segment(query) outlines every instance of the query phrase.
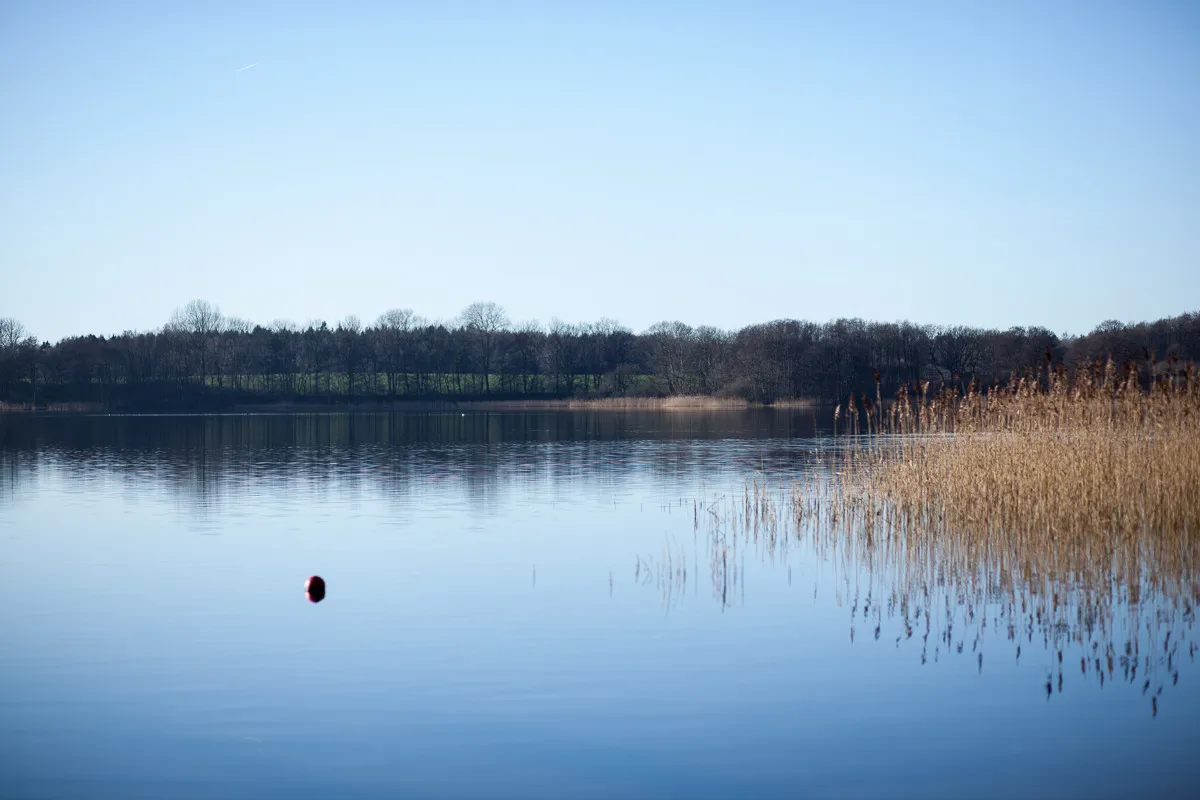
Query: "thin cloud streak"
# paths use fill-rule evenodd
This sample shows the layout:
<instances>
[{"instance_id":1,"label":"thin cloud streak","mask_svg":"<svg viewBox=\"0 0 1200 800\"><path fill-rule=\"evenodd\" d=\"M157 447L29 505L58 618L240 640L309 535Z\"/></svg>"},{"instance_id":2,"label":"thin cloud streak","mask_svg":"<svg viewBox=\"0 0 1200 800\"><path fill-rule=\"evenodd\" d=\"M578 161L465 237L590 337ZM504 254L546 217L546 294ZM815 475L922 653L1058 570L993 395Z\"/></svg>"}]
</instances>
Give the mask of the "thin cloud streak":
<instances>
[{"instance_id":1,"label":"thin cloud streak","mask_svg":"<svg viewBox=\"0 0 1200 800\"><path fill-rule=\"evenodd\" d=\"M239 72L252 68L258 65L259 62L253 62L255 63L248 64L244 66L237 69L236 71Z\"/></svg>"}]
</instances>

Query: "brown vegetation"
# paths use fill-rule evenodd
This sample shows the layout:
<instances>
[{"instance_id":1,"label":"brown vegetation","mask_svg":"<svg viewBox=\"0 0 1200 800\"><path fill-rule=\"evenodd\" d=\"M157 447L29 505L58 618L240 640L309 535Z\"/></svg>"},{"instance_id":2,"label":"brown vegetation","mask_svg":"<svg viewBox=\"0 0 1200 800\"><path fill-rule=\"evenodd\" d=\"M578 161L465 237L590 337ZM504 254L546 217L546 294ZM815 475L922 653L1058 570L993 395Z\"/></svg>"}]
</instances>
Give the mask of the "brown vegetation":
<instances>
[{"instance_id":1,"label":"brown vegetation","mask_svg":"<svg viewBox=\"0 0 1200 800\"><path fill-rule=\"evenodd\" d=\"M585 410L608 411L645 410L679 411L690 410L743 409L752 406L746 399L698 395L663 397L634 397L578 398L563 399L465 402L458 405L464 408L487 410Z\"/></svg>"},{"instance_id":2,"label":"brown vegetation","mask_svg":"<svg viewBox=\"0 0 1200 800\"><path fill-rule=\"evenodd\" d=\"M42 407L36 407L31 403L8 403L0 401L0 412L26 412L43 411L55 413L95 413L101 410L100 404L81 402L60 402L50 403Z\"/></svg>"},{"instance_id":3,"label":"brown vegetation","mask_svg":"<svg viewBox=\"0 0 1200 800\"><path fill-rule=\"evenodd\" d=\"M1200 594L1200 386L1194 367L1157 369L1149 357L1145 369L1098 362L1084 365L1071 380L1063 368L1031 370L985 392L975 384L930 394L928 384L898 393L894 400L852 398L835 412L842 434L821 446L803 477L786 489L766 489L759 475L740 498L725 496L694 508L697 531L706 530L714 593L722 604L731 602L745 556L786 560L788 550L807 544L808 554L836 567L835 591L850 607L850 638L864 629L876 639L918 640L921 661L965 652L982 667L989 627L1008 641L1019 663L1023 646L1053 655L1044 685L1047 696L1061 691L1074 663L1084 680L1124 682L1142 688L1155 714L1162 690L1178 682L1180 661L1193 659L1198 648L1193 627Z\"/></svg>"},{"instance_id":4,"label":"brown vegetation","mask_svg":"<svg viewBox=\"0 0 1200 800\"><path fill-rule=\"evenodd\" d=\"M850 425L872 435L854 438L839 456L843 478L839 486L843 502L873 510L885 530L963 539L991 553L1002 543L1023 554L1035 548L1053 552L1055 563L1038 565L1059 572L1112 566L1135 581L1145 555L1194 559L1200 513L1200 386L1193 366L1149 376L1144 389L1136 365L1128 364L1121 374L1111 361L1086 365L1070 380L1064 369L1047 367L1042 377L1031 371L983 394L974 383L964 393L948 389L931 398L901 392L887 410L877 399L851 414Z\"/></svg>"},{"instance_id":5,"label":"brown vegetation","mask_svg":"<svg viewBox=\"0 0 1200 800\"><path fill-rule=\"evenodd\" d=\"M867 563L889 573L898 612L911 636L912 609L925 609L926 637L931 594L945 596L947 616L952 620L951 593L973 618L976 609L999 606L1011 640L1040 630L1045 644L1058 649L1057 687L1061 691L1063 650L1075 645L1083 674L1113 679L1115 661L1127 681L1144 680L1146 688L1176 680L1179 655L1170 638L1190 637L1200 588L1196 583L1200 552L1200 386L1193 365L1157 370L1149 353L1145 375L1134 362L1119 370L1112 361L1087 363L1070 378L1062 367L1032 370L984 393L973 382L965 392L947 389L932 397L901 392L889 407L880 401L850 402L849 428L869 434L855 437L836 455L829 532ZM793 508L800 517L812 508L802 487L793 493ZM948 628L944 646L953 642Z\"/></svg>"}]
</instances>

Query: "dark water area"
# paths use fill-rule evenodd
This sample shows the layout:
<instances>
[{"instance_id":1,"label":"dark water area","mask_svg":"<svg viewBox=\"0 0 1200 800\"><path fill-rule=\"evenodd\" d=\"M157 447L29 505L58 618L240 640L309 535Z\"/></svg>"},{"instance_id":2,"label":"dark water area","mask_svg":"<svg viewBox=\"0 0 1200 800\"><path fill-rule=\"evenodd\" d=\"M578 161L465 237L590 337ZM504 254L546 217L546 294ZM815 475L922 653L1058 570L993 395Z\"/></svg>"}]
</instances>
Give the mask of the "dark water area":
<instances>
[{"instance_id":1,"label":"dark water area","mask_svg":"<svg viewBox=\"0 0 1200 800\"><path fill-rule=\"evenodd\" d=\"M1198 792L1200 709L1193 594L1124 586L1081 586L1069 576L1046 575L1035 585L973 591L933 554L923 585L893 564L774 518L727 520L716 509L763 488L781 517L792 480L820 473L828 440L814 436L811 411L751 411L182 416L2 416L0 428L0 798L531 797L1186 797ZM316 573L327 582L322 602L309 602L304 581Z\"/></svg>"}]
</instances>

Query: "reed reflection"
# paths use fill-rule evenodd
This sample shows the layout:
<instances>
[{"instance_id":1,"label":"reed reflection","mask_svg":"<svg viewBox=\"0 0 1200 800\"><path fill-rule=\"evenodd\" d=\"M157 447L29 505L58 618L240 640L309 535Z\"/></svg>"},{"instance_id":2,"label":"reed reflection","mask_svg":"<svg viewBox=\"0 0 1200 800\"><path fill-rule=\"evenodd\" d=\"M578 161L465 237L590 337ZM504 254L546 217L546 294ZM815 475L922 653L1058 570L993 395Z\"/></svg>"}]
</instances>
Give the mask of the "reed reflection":
<instances>
[{"instance_id":1,"label":"reed reflection","mask_svg":"<svg viewBox=\"0 0 1200 800\"><path fill-rule=\"evenodd\" d=\"M724 609L743 599L746 558L790 572L789 558L814 559L834 570L838 603L850 606L849 639L854 644L863 638L913 649L922 666L951 655L971 657L982 674L986 650L1045 671L1045 697L1051 699L1074 681L1102 688L1117 681L1141 692L1155 716L1164 693L1179 683L1181 666L1194 663L1198 647L1195 624L1200 588L1194 568L1197 542L1187 537L1181 550L1131 544L1123 551L1056 547L1052 540L1015 535L991 537L985 547L974 537L950 534L936 525L895 524L879 509L839 492L836 473L818 465L786 490L752 478L739 496L725 495L693 502L693 528L706 551L712 598ZM653 570L660 588L667 582L677 594L689 578L677 565L689 563L683 551L655 564L639 562L639 571Z\"/></svg>"}]
</instances>

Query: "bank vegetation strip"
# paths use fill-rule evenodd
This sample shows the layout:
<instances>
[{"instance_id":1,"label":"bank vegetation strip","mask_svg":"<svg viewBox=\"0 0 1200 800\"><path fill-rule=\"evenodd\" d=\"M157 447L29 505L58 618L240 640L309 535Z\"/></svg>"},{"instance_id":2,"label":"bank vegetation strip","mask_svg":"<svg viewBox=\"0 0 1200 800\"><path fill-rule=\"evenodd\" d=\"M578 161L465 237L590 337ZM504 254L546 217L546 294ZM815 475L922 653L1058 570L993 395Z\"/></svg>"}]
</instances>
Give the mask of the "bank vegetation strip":
<instances>
[{"instance_id":1,"label":"bank vegetation strip","mask_svg":"<svg viewBox=\"0 0 1200 800\"><path fill-rule=\"evenodd\" d=\"M17 319L0 315L0 402L45 408L53 404L90 403L112 411L206 411L250 405L445 402L472 399L530 401L702 395L768 404L811 398L831 408L853 391L871 393L876 375L886 397L917 381L963 389L975 377L987 384L1049 353L1071 371L1095 357L1148 360L1164 368L1170 358L1200 359L1200 313L1144 323L1105 322L1083 336L1058 335L1042 327L995 329L842 319L820 323L785 318L732 330L665 320L637 333L609 319L588 323L516 323L495 303L473 303L452 321L427 321L408 309L389 310L367 325L352 315L333 325L317 319L301 326L284 320L259 325L222 314L217 306L198 299L179 309L160 330L103 336L84 332L52 343L38 339Z\"/></svg>"}]
</instances>

